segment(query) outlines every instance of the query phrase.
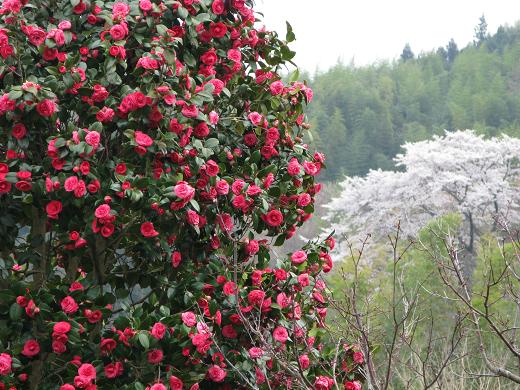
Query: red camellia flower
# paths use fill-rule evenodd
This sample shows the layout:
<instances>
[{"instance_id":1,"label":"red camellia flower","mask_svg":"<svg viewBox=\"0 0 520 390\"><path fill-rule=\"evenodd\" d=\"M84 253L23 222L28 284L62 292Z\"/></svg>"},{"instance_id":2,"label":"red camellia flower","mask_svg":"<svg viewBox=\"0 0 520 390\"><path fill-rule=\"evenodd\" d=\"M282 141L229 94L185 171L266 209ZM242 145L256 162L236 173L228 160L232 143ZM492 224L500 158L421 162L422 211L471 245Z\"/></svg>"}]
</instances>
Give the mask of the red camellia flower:
<instances>
[{"instance_id":1,"label":"red camellia flower","mask_svg":"<svg viewBox=\"0 0 520 390\"><path fill-rule=\"evenodd\" d=\"M177 377L173 375L171 375L169 379L169 383L170 387L171 390L182 390L183 388L183 381L181 380Z\"/></svg>"},{"instance_id":2,"label":"red camellia flower","mask_svg":"<svg viewBox=\"0 0 520 390\"><path fill-rule=\"evenodd\" d=\"M24 138L27 132L26 128L23 123L18 123L13 126L11 133L14 138L19 139L19 140Z\"/></svg>"},{"instance_id":3,"label":"red camellia flower","mask_svg":"<svg viewBox=\"0 0 520 390\"><path fill-rule=\"evenodd\" d=\"M147 238L155 237L159 235L159 232L156 231L152 222L144 222L141 226L140 230L142 235Z\"/></svg>"},{"instance_id":4,"label":"red camellia flower","mask_svg":"<svg viewBox=\"0 0 520 390\"><path fill-rule=\"evenodd\" d=\"M70 323L65 321L55 323L53 328L53 332L59 334L64 334L68 333L71 329L71 325Z\"/></svg>"},{"instance_id":5,"label":"red camellia flower","mask_svg":"<svg viewBox=\"0 0 520 390\"><path fill-rule=\"evenodd\" d=\"M361 390L362 388L361 384L357 381L350 381L345 383L345 390Z\"/></svg>"},{"instance_id":6,"label":"red camellia flower","mask_svg":"<svg viewBox=\"0 0 520 390\"><path fill-rule=\"evenodd\" d=\"M21 354L27 357L33 357L40 353L40 346L37 340L32 339L27 341L26 341L23 348L21 352Z\"/></svg>"},{"instance_id":7,"label":"red camellia flower","mask_svg":"<svg viewBox=\"0 0 520 390\"><path fill-rule=\"evenodd\" d=\"M167 328L165 325L160 322L158 322L154 324L150 332L153 337L159 340L161 340L164 336L166 332Z\"/></svg>"},{"instance_id":8,"label":"red camellia flower","mask_svg":"<svg viewBox=\"0 0 520 390\"><path fill-rule=\"evenodd\" d=\"M334 382L331 378L323 376L318 376L315 381L315 389L318 390L329 390L333 387L334 383Z\"/></svg>"},{"instance_id":9,"label":"red camellia flower","mask_svg":"<svg viewBox=\"0 0 520 390\"><path fill-rule=\"evenodd\" d=\"M261 348L255 347L251 347L248 352L250 357L253 359L261 358L263 356L264 352Z\"/></svg>"},{"instance_id":10,"label":"red camellia flower","mask_svg":"<svg viewBox=\"0 0 520 390\"><path fill-rule=\"evenodd\" d=\"M288 333L285 327L279 326L273 330L273 338L277 341L281 343L285 343L288 339Z\"/></svg>"},{"instance_id":11,"label":"red camellia flower","mask_svg":"<svg viewBox=\"0 0 520 390\"><path fill-rule=\"evenodd\" d=\"M299 356L299 363L302 369L305 370L310 366L310 360L308 356L309 355L304 354Z\"/></svg>"},{"instance_id":12,"label":"red camellia flower","mask_svg":"<svg viewBox=\"0 0 520 390\"><path fill-rule=\"evenodd\" d=\"M144 147L148 147L152 145L153 144L153 140L151 137L144 133L140 131L135 131L134 135L135 137L135 142L140 146Z\"/></svg>"},{"instance_id":13,"label":"red camellia flower","mask_svg":"<svg viewBox=\"0 0 520 390\"><path fill-rule=\"evenodd\" d=\"M113 379L117 377L122 375L124 371L123 364L120 362L113 362L115 363L110 363L105 366L104 369L105 376L110 379Z\"/></svg>"},{"instance_id":14,"label":"red camellia flower","mask_svg":"<svg viewBox=\"0 0 520 390\"><path fill-rule=\"evenodd\" d=\"M220 382L224 381L225 377L227 376L227 372L220 367L216 365L214 365L209 368L207 373L210 380L214 382Z\"/></svg>"},{"instance_id":15,"label":"red camellia flower","mask_svg":"<svg viewBox=\"0 0 520 390\"><path fill-rule=\"evenodd\" d=\"M44 100L37 104L36 108L39 114L44 117L48 117L52 116L55 112L56 110L56 106L54 102L48 99L44 99Z\"/></svg>"},{"instance_id":16,"label":"red camellia flower","mask_svg":"<svg viewBox=\"0 0 520 390\"><path fill-rule=\"evenodd\" d=\"M174 253L173 251L171 258L172 266L175 268L177 268L180 264L182 260L182 256L180 252L176 251Z\"/></svg>"},{"instance_id":17,"label":"red camellia flower","mask_svg":"<svg viewBox=\"0 0 520 390\"><path fill-rule=\"evenodd\" d=\"M152 364L158 364L163 360L164 354L163 356L163 351L159 349L154 349L149 352L148 351L147 358L148 362Z\"/></svg>"},{"instance_id":18,"label":"red camellia flower","mask_svg":"<svg viewBox=\"0 0 520 390\"><path fill-rule=\"evenodd\" d=\"M271 226L274 227L280 226L283 222L283 217L282 213L278 210L270 210L265 217L266 222Z\"/></svg>"},{"instance_id":19,"label":"red camellia flower","mask_svg":"<svg viewBox=\"0 0 520 390\"><path fill-rule=\"evenodd\" d=\"M61 302L61 307L64 313L69 314L74 314L79 308L78 304L76 302L73 297L69 296L66 296Z\"/></svg>"},{"instance_id":20,"label":"red camellia flower","mask_svg":"<svg viewBox=\"0 0 520 390\"><path fill-rule=\"evenodd\" d=\"M95 367L91 364L87 363L81 365L78 369L78 375L88 380L88 381L92 381L97 378L95 377L97 376Z\"/></svg>"},{"instance_id":21,"label":"red camellia flower","mask_svg":"<svg viewBox=\"0 0 520 390\"><path fill-rule=\"evenodd\" d=\"M261 305L265 298L265 292L261 290L254 290L248 293L248 302L252 305L257 305L257 306Z\"/></svg>"},{"instance_id":22,"label":"red camellia flower","mask_svg":"<svg viewBox=\"0 0 520 390\"><path fill-rule=\"evenodd\" d=\"M62 204L60 201L54 200L47 204L46 209L47 214L48 218L53 219L58 219L58 217L62 210Z\"/></svg>"}]
</instances>

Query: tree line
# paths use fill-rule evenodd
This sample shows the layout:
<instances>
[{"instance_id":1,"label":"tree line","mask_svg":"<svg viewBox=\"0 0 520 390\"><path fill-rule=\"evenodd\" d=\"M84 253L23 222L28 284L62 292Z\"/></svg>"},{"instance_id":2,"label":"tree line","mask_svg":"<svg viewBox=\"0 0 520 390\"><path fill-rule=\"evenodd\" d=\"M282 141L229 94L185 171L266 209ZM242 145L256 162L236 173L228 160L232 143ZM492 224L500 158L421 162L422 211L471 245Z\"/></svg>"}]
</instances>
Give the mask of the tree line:
<instances>
[{"instance_id":1,"label":"tree line","mask_svg":"<svg viewBox=\"0 0 520 390\"><path fill-rule=\"evenodd\" d=\"M443 134L444 130L473 129L482 134L493 136L503 133L520 137L519 123L520 118L520 25L500 27L494 35L487 34L487 24L483 16L475 30L475 40L460 50L452 38L445 47L415 55L410 45L406 45L399 60L360 67L339 62L328 71L314 74L311 84L315 92L315 100L308 111L313 128L310 141L328 156L328 169L322 173L324 180L338 180L344 175L363 175L373 168L392 169L394 165L392 158L399 152L401 144L428 139L433 135Z\"/></svg>"}]
</instances>

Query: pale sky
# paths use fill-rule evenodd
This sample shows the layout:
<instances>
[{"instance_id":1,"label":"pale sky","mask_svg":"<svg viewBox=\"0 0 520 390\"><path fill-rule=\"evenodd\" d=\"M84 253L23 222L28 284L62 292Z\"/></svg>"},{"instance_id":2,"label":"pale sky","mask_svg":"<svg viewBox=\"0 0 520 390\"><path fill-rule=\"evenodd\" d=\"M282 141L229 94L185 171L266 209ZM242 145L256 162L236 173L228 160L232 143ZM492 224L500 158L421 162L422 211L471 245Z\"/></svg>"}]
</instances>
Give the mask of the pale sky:
<instances>
[{"instance_id":1,"label":"pale sky","mask_svg":"<svg viewBox=\"0 0 520 390\"><path fill-rule=\"evenodd\" d=\"M313 72L317 67L323 71L332 66L340 59L345 63L349 63L353 58L356 65L364 65L380 60L392 60L400 55L405 44L410 43L412 50L415 54L445 46L452 37L460 49L473 40L474 28L478 23L481 15L485 14L489 33L495 33L498 26L507 24L512 25L520 19L520 0L356 0L257 0L255 11L264 12L264 22L268 29L277 31L285 38L285 20L289 21L293 27L297 40L290 47L298 53L295 62L303 69Z\"/></svg>"}]
</instances>

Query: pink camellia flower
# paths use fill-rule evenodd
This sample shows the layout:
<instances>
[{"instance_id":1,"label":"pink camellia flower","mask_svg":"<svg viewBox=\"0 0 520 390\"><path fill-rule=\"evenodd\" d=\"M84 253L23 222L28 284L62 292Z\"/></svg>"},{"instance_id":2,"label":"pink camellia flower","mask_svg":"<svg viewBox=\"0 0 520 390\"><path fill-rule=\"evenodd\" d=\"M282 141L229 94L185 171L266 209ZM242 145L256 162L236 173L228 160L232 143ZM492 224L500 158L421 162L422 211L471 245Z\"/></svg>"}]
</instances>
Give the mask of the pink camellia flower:
<instances>
[{"instance_id":1,"label":"pink camellia flower","mask_svg":"<svg viewBox=\"0 0 520 390\"><path fill-rule=\"evenodd\" d=\"M96 131L90 131L85 137L85 142L89 145L93 147L95 149L97 149L99 145L101 137L100 133Z\"/></svg>"},{"instance_id":2,"label":"pink camellia flower","mask_svg":"<svg viewBox=\"0 0 520 390\"><path fill-rule=\"evenodd\" d=\"M191 327L195 326L197 323L196 317L194 313L192 312L185 312L181 314L181 318L183 322L186 326Z\"/></svg>"},{"instance_id":3,"label":"pink camellia flower","mask_svg":"<svg viewBox=\"0 0 520 390\"><path fill-rule=\"evenodd\" d=\"M119 41L124 39L127 33L127 30L124 25L120 24L115 24L117 25L113 25L109 31L110 35L114 41Z\"/></svg>"},{"instance_id":4,"label":"pink camellia flower","mask_svg":"<svg viewBox=\"0 0 520 390\"><path fill-rule=\"evenodd\" d=\"M69 296L68 296L61 300L61 307L64 313L69 314L74 314L79 308L78 304L76 302L73 297Z\"/></svg>"},{"instance_id":5,"label":"pink camellia flower","mask_svg":"<svg viewBox=\"0 0 520 390\"><path fill-rule=\"evenodd\" d=\"M96 113L96 119L101 122L104 123L111 122L115 114L114 110L110 108L105 106Z\"/></svg>"},{"instance_id":6,"label":"pink camellia flower","mask_svg":"<svg viewBox=\"0 0 520 390\"><path fill-rule=\"evenodd\" d=\"M263 119L262 115L257 112L253 112L248 115L248 119L252 122L253 125L257 126L261 124L263 120Z\"/></svg>"},{"instance_id":7,"label":"pink camellia flower","mask_svg":"<svg viewBox=\"0 0 520 390\"><path fill-rule=\"evenodd\" d=\"M124 370L123 365L121 362L113 362L115 363L110 363L105 366L104 369L105 376L110 379L112 379L122 375Z\"/></svg>"},{"instance_id":8,"label":"pink camellia flower","mask_svg":"<svg viewBox=\"0 0 520 390\"><path fill-rule=\"evenodd\" d=\"M304 287L309 286L309 275L306 273L302 274L300 274L297 279L300 286Z\"/></svg>"},{"instance_id":9,"label":"pink camellia flower","mask_svg":"<svg viewBox=\"0 0 520 390\"><path fill-rule=\"evenodd\" d=\"M6 376L10 374L12 370L12 358L9 354L5 353L0 353L0 375L2 376Z\"/></svg>"},{"instance_id":10,"label":"pink camellia flower","mask_svg":"<svg viewBox=\"0 0 520 390\"><path fill-rule=\"evenodd\" d=\"M253 359L260 358L263 356L264 352L261 348L255 347L253 347L249 349L249 356Z\"/></svg>"},{"instance_id":11,"label":"pink camellia flower","mask_svg":"<svg viewBox=\"0 0 520 390\"><path fill-rule=\"evenodd\" d=\"M362 352L358 351L359 352L354 352L353 357L354 363L359 364L363 364L364 360L364 356Z\"/></svg>"},{"instance_id":12,"label":"pink camellia flower","mask_svg":"<svg viewBox=\"0 0 520 390\"><path fill-rule=\"evenodd\" d=\"M159 235L159 232L156 231L152 222L143 222L140 229L142 235L147 238L155 237Z\"/></svg>"},{"instance_id":13,"label":"pink camellia flower","mask_svg":"<svg viewBox=\"0 0 520 390\"><path fill-rule=\"evenodd\" d=\"M299 174L301 170L301 166L296 158L292 158L289 163L287 169L290 176L295 176Z\"/></svg>"},{"instance_id":14,"label":"pink camellia flower","mask_svg":"<svg viewBox=\"0 0 520 390\"><path fill-rule=\"evenodd\" d=\"M149 351L147 355L147 359L149 363L154 364L158 364L163 360L164 356L163 351L159 349L154 349L150 351Z\"/></svg>"},{"instance_id":15,"label":"pink camellia flower","mask_svg":"<svg viewBox=\"0 0 520 390\"><path fill-rule=\"evenodd\" d=\"M285 343L287 341L288 337L288 333L285 327L281 326L279 326L273 330L273 338L277 341L281 343Z\"/></svg>"},{"instance_id":16,"label":"pink camellia flower","mask_svg":"<svg viewBox=\"0 0 520 390\"><path fill-rule=\"evenodd\" d=\"M259 245L258 241L254 240L250 240L247 244L246 247L246 251L248 255L252 255L256 254L259 250Z\"/></svg>"},{"instance_id":17,"label":"pink camellia flower","mask_svg":"<svg viewBox=\"0 0 520 390\"><path fill-rule=\"evenodd\" d=\"M242 57L242 55L240 51L236 49L229 49L227 53L228 59L229 59L235 62L240 62Z\"/></svg>"},{"instance_id":18,"label":"pink camellia flower","mask_svg":"<svg viewBox=\"0 0 520 390\"><path fill-rule=\"evenodd\" d=\"M182 390L183 388L183 382L177 377L173 375L171 375L169 379L170 390Z\"/></svg>"},{"instance_id":19,"label":"pink camellia flower","mask_svg":"<svg viewBox=\"0 0 520 390\"><path fill-rule=\"evenodd\" d=\"M265 292L261 290L254 290L248 293L248 300L249 304L254 305L260 306L263 302L265 298Z\"/></svg>"},{"instance_id":20,"label":"pink camellia flower","mask_svg":"<svg viewBox=\"0 0 520 390\"><path fill-rule=\"evenodd\" d=\"M214 0L212 4L212 10L214 14L218 15L223 14L225 10L225 6L223 0Z\"/></svg>"},{"instance_id":21,"label":"pink camellia flower","mask_svg":"<svg viewBox=\"0 0 520 390\"><path fill-rule=\"evenodd\" d=\"M61 386L60 386L59 390L74 390L76 389L73 385L69 384L65 384Z\"/></svg>"},{"instance_id":22,"label":"pink camellia flower","mask_svg":"<svg viewBox=\"0 0 520 390\"><path fill-rule=\"evenodd\" d=\"M189 185L189 184L184 181L180 181L175 185L174 189L175 195L184 201L188 201L192 199L193 198L195 193L195 189Z\"/></svg>"},{"instance_id":23,"label":"pink camellia flower","mask_svg":"<svg viewBox=\"0 0 520 390\"><path fill-rule=\"evenodd\" d=\"M120 18L124 19L128 15L130 11L130 7L124 2L122 1L117 1L112 7L112 12L114 20L115 19Z\"/></svg>"},{"instance_id":24,"label":"pink camellia flower","mask_svg":"<svg viewBox=\"0 0 520 390\"><path fill-rule=\"evenodd\" d=\"M318 390L329 390L333 387L334 383L334 382L331 378L323 376L318 376L315 381L315 389Z\"/></svg>"},{"instance_id":25,"label":"pink camellia flower","mask_svg":"<svg viewBox=\"0 0 520 390\"><path fill-rule=\"evenodd\" d=\"M65 191L70 192L71 192L75 191L78 185L79 181L78 177L74 176L71 176L66 179L64 183L64 187Z\"/></svg>"},{"instance_id":26,"label":"pink camellia flower","mask_svg":"<svg viewBox=\"0 0 520 390\"><path fill-rule=\"evenodd\" d=\"M310 360L308 356L309 355L304 354L300 356L299 357L299 363L302 369L305 370L310 366Z\"/></svg>"},{"instance_id":27,"label":"pink camellia flower","mask_svg":"<svg viewBox=\"0 0 520 390\"><path fill-rule=\"evenodd\" d=\"M48 99L44 99L44 100L37 104L36 109L39 114L44 117L48 117L52 116L55 112L56 110L56 106L54 102Z\"/></svg>"},{"instance_id":28,"label":"pink camellia flower","mask_svg":"<svg viewBox=\"0 0 520 390\"><path fill-rule=\"evenodd\" d=\"M212 177L216 176L219 172L219 168L218 164L214 161L212 160L208 160L206 163L206 172L208 176Z\"/></svg>"},{"instance_id":29,"label":"pink camellia flower","mask_svg":"<svg viewBox=\"0 0 520 390\"><path fill-rule=\"evenodd\" d=\"M219 121L219 116L215 111L211 111L208 116L209 116L210 123L213 125L216 125Z\"/></svg>"},{"instance_id":30,"label":"pink camellia flower","mask_svg":"<svg viewBox=\"0 0 520 390\"><path fill-rule=\"evenodd\" d=\"M23 348L21 352L21 354L27 357L33 357L37 355L40 351L40 346L37 340L33 339L26 341Z\"/></svg>"},{"instance_id":31,"label":"pink camellia flower","mask_svg":"<svg viewBox=\"0 0 520 390\"><path fill-rule=\"evenodd\" d=\"M185 105L182 109L182 115L188 118L197 118L199 111L198 113L198 109L196 105Z\"/></svg>"},{"instance_id":32,"label":"pink camellia flower","mask_svg":"<svg viewBox=\"0 0 520 390\"><path fill-rule=\"evenodd\" d=\"M230 281L229 281L224 284L223 289L224 294L229 296L230 295L234 295L236 292L236 285L234 282Z\"/></svg>"},{"instance_id":33,"label":"pink camellia flower","mask_svg":"<svg viewBox=\"0 0 520 390\"><path fill-rule=\"evenodd\" d=\"M305 252L301 250L294 252L291 256L291 260L292 264L297 265L304 263L307 260L307 256Z\"/></svg>"},{"instance_id":34,"label":"pink camellia flower","mask_svg":"<svg viewBox=\"0 0 520 390\"><path fill-rule=\"evenodd\" d=\"M96 209L94 214L96 218L106 218L110 216L111 208L108 204L103 204L99 206Z\"/></svg>"},{"instance_id":35,"label":"pink camellia flower","mask_svg":"<svg viewBox=\"0 0 520 390\"><path fill-rule=\"evenodd\" d=\"M153 144L153 140L151 137L144 133L140 131L135 131L134 135L135 137L135 142L140 146L144 147L148 147L152 145Z\"/></svg>"},{"instance_id":36,"label":"pink camellia flower","mask_svg":"<svg viewBox=\"0 0 520 390\"><path fill-rule=\"evenodd\" d=\"M360 390L362 389L362 385L357 381L350 381L345 383L345 390Z\"/></svg>"},{"instance_id":37,"label":"pink camellia flower","mask_svg":"<svg viewBox=\"0 0 520 390\"><path fill-rule=\"evenodd\" d=\"M90 382L94 380L97 376L95 367L91 364L87 363L83 363L78 369L78 375L86 379Z\"/></svg>"},{"instance_id":38,"label":"pink camellia flower","mask_svg":"<svg viewBox=\"0 0 520 390\"><path fill-rule=\"evenodd\" d=\"M161 383L157 383L155 384L154 384L147 389L151 390L167 390L165 385Z\"/></svg>"},{"instance_id":39,"label":"pink camellia flower","mask_svg":"<svg viewBox=\"0 0 520 390\"><path fill-rule=\"evenodd\" d=\"M214 382L222 382L225 378L227 374L227 372L220 367L216 365L214 365L209 368L207 373L210 380Z\"/></svg>"},{"instance_id":40,"label":"pink camellia flower","mask_svg":"<svg viewBox=\"0 0 520 390\"><path fill-rule=\"evenodd\" d=\"M280 226L283 222L283 217L282 213L278 210L270 210L265 217L265 220L270 226L275 227Z\"/></svg>"},{"instance_id":41,"label":"pink camellia flower","mask_svg":"<svg viewBox=\"0 0 520 390\"><path fill-rule=\"evenodd\" d=\"M64 334L68 333L71 329L71 325L70 323L65 321L60 321L62 322L57 322L53 327L53 332L57 334Z\"/></svg>"},{"instance_id":42,"label":"pink camellia flower","mask_svg":"<svg viewBox=\"0 0 520 390\"><path fill-rule=\"evenodd\" d=\"M200 222L200 217L196 212L192 210L188 210L187 213L187 220L190 225L198 226Z\"/></svg>"},{"instance_id":43,"label":"pink camellia flower","mask_svg":"<svg viewBox=\"0 0 520 390\"><path fill-rule=\"evenodd\" d=\"M158 322L154 324L150 332L152 336L158 340L160 340L165 337L164 336L166 332L167 328L165 325L160 322Z\"/></svg>"},{"instance_id":44,"label":"pink camellia flower","mask_svg":"<svg viewBox=\"0 0 520 390\"><path fill-rule=\"evenodd\" d=\"M282 94L282 93L284 89L284 85L282 81L279 80L272 83L271 83L270 87L270 91L273 96Z\"/></svg>"},{"instance_id":45,"label":"pink camellia flower","mask_svg":"<svg viewBox=\"0 0 520 390\"><path fill-rule=\"evenodd\" d=\"M220 180L218 180L215 187L218 195L227 195L229 192L229 185L227 181L222 179Z\"/></svg>"}]
</instances>

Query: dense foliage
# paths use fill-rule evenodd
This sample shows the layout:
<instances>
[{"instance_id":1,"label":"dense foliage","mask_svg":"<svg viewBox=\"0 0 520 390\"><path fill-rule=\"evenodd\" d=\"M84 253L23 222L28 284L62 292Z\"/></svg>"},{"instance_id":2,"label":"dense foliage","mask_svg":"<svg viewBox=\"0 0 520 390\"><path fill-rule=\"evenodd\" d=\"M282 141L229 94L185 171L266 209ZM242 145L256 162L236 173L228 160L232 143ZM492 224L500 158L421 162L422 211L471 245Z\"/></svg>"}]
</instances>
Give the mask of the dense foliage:
<instances>
[{"instance_id":1,"label":"dense foliage","mask_svg":"<svg viewBox=\"0 0 520 390\"><path fill-rule=\"evenodd\" d=\"M224 388L304 388L329 389L334 385L359 390L357 367L364 359L355 346L322 344L328 297L320 273L331 269L330 251L334 241L311 242L288 258L270 258L270 242L283 243L312 214L314 197L321 187L313 180L323 167L324 155L310 153L302 141L306 125L302 107L312 99L312 90L300 82L282 83L279 74L285 62L294 57L286 43L294 38L290 30L284 42L275 33L256 28L251 0L190 0L91 2L87 0L3 0L0 13L0 389L139 389Z\"/></svg>"},{"instance_id":2,"label":"dense foliage","mask_svg":"<svg viewBox=\"0 0 520 390\"><path fill-rule=\"evenodd\" d=\"M323 179L338 180L345 174L352 176L366 174L370 168L392 169L393 165L392 159L399 151L400 145L430 138L434 134L441 135L444 130L475 129L480 133L493 136L504 132L511 135L519 136L518 125L520 121L520 97L518 93L520 74L520 27L500 27L495 35L488 36L479 25L477 41L460 50L452 39L445 48L400 60L394 63L382 63L361 67L339 64L328 71L314 75L312 83L316 98L308 113L315 130L313 134L316 145L334 162L323 174Z\"/></svg>"}]
</instances>

